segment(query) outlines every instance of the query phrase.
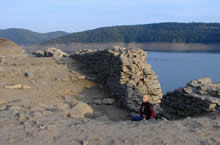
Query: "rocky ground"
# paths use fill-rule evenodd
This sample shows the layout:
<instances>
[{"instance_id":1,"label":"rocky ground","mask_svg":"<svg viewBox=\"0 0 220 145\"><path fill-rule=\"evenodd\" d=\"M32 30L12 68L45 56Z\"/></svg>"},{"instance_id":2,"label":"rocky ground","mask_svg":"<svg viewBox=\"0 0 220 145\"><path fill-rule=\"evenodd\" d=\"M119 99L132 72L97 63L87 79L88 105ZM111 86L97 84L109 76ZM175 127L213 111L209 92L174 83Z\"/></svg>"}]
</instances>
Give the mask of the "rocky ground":
<instances>
[{"instance_id":1,"label":"rocky ground","mask_svg":"<svg viewBox=\"0 0 220 145\"><path fill-rule=\"evenodd\" d=\"M94 74L79 62L68 57L60 58L52 58L25 56L9 56L0 58L0 139L0 145L61 145L118 145L122 144L131 145L172 145L176 144L197 145L220 145L220 112L218 111L212 113L189 117L180 120L170 121L165 119L161 120L152 120L137 122L132 122L127 112L119 107L109 95L108 95L100 84L96 83L96 78Z\"/></svg>"}]
</instances>

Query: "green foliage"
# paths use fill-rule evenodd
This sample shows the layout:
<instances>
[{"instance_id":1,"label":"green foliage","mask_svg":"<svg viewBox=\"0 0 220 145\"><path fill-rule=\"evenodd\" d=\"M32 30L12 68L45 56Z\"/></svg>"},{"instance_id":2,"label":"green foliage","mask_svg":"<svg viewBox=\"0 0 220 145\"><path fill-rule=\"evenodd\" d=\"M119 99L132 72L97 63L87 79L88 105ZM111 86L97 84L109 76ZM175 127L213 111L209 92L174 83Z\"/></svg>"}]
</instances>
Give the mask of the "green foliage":
<instances>
[{"instance_id":1,"label":"green foliage","mask_svg":"<svg viewBox=\"0 0 220 145\"><path fill-rule=\"evenodd\" d=\"M59 37L64 35L68 33L60 31L55 32L45 33L44 34L42 33L33 32L28 30L22 29L18 29L12 28L10 29L0 30L0 37L6 38L13 41L18 44L25 45L30 44L34 44L43 43L41 42L45 41Z\"/></svg>"},{"instance_id":2,"label":"green foliage","mask_svg":"<svg viewBox=\"0 0 220 145\"><path fill-rule=\"evenodd\" d=\"M80 42L84 43L103 42L160 42L169 42L176 43L180 42L187 43L220 43L220 23L159 23L157 24L134 25L132 26L120 26L106 27L80 32L70 34L54 39L45 42L45 44L52 43L63 43Z\"/></svg>"}]
</instances>

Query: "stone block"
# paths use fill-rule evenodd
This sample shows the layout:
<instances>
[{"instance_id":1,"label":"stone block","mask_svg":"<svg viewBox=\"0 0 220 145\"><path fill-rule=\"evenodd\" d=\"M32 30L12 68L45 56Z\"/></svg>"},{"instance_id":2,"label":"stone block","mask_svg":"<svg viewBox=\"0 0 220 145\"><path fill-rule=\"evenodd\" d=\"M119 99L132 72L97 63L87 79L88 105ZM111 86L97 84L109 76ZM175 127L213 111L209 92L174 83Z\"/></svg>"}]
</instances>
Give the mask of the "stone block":
<instances>
[{"instance_id":1,"label":"stone block","mask_svg":"<svg viewBox=\"0 0 220 145\"><path fill-rule=\"evenodd\" d=\"M108 105L112 105L113 104L115 100L112 98L105 98L104 100L103 98L103 102L102 100L103 104Z\"/></svg>"}]
</instances>

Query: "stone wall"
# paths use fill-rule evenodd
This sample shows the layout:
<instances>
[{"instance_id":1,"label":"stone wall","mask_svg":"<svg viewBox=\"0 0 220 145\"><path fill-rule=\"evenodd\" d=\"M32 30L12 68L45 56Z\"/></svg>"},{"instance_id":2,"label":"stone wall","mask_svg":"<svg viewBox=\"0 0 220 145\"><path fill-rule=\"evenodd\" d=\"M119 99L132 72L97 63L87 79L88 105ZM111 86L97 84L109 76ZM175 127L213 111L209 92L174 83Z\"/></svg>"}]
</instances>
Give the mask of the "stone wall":
<instances>
[{"instance_id":1,"label":"stone wall","mask_svg":"<svg viewBox=\"0 0 220 145\"><path fill-rule=\"evenodd\" d=\"M142 95L147 94L150 98L150 103L157 104L161 102L162 94L160 85L157 79L157 76L151 68L151 65L146 63L146 52L141 49L136 49L129 48L131 49L121 48L112 48L108 49L90 50L91 49L81 50L77 51L72 57L77 59L86 64L95 72L97 73L98 79L103 85L110 93L113 98L114 98L130 111L133 112L138 112L140 105L142 101Z\"/></svg>"},{"instance_id":2,"label":"stone wall","mask_svg":"<svg viewBox=\"0 0 220 145\"><path fill-rule=\"evenodd\" d=\"M177 89L164 95L161 104L161 106L165 112L181 116L188 116L197 113L214 111L220 107L220 84L216 84L212 82L210 78L201 78L203 79L195 80L190 82L183 88Z\"/></svg>"},{"instance_id":3,"label":"stone wall","mask_svg":"<svg viewBox=\"0 0 220 145\"><path fill-rule=\"evenodd\" d=\"M32 53L34 56L39 57L65 57L70 56L68 54L59 49L55 48L49 48L43 51L44 50L37 50Z\"/></svg>"}]
</instances>

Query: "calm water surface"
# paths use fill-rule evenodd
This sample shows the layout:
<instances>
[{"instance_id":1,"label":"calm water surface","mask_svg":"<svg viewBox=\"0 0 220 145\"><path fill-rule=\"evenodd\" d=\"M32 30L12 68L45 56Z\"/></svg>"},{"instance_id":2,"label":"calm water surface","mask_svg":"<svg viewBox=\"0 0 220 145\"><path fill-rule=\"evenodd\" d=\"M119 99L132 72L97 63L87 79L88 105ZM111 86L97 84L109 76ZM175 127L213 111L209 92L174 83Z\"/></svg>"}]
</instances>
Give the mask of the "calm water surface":
<instances>
[{"instance_id":1,"label":"calm water surface","mask_svg":"<svg viewBox=\"0 0 220 145\"><path fill-rule=\"evenodd\" d=\"M208 77L212 78L213 82L220 83L220 53L185 53L163 52L158 52L148 51L147 54L147 63L151 64L153 69L158 76L159 81L160 81L163 93L165 93L168 91L172 91L176 88L182 87L186 85L185 84L191 80L193 80L204 77Z\"/></svg>"}]
</instances>

